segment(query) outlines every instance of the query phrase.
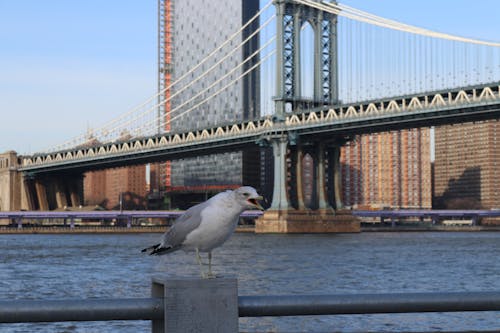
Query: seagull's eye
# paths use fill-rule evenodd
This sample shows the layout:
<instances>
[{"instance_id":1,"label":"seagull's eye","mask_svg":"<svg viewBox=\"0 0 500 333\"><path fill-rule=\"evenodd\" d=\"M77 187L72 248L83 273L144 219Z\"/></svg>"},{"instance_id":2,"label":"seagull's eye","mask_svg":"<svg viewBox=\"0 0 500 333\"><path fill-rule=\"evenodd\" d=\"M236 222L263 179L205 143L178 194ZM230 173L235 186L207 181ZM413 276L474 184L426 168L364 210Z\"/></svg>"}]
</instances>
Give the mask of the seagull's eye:
<instances>
[{"instance_id":1,"label":"seagull's eye","mask_svg":"<svg viewBox=\"0 0 500 333\"><path fill-rule=\"evenodd\" d=\"M243 193L244 196L247 197L251 194L248 193Z\"/></svg>"}]
</instances>

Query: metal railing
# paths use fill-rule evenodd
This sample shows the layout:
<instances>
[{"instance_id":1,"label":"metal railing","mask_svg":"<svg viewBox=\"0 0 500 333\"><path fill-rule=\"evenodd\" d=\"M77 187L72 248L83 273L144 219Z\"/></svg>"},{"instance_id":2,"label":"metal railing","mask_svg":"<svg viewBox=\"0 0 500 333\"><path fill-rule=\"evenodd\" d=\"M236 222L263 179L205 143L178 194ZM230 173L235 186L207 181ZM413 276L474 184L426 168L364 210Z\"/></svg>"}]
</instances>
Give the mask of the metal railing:
<instances>
[{"instance_id":1,"label":"metal railing","mask_svg":"<svg viewBox=\"0 0 500 333\"><path fill-rule=\"evenodd\" d=\"M237 296L237 280L233 278L200 279L190 278L170 278L154 277L152 288L152 298L125 299L59 300L46 301L42 300L6 300L0 301L0 323L41 322L133 320L151 320L153 333L194 331L213 332L238 332L238 317L323 315L393 313L484 311L500 311L500 292L411 293L322 295L276 296Z\"/></svg>"}]
</instances>

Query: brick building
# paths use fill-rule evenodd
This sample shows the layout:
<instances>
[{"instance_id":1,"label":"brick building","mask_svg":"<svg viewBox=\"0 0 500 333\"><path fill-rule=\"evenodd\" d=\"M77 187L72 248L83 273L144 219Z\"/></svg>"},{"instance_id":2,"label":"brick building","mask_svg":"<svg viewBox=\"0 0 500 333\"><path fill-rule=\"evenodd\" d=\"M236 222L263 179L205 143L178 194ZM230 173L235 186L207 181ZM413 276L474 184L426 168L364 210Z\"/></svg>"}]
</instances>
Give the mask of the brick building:
<instances>
[{"instance_id":1,"label":"brick building","mask_svg":"<svg viewBox=\"0 0 500 333\"><path fill-rule=\"evenodd\" d=\"M147 193L146 178L146 168L143 164L138 166L134 166L110 169L85 173L84 181L84 205L100 205L104 208L109 209L120 209L120 197L122 195L123 209L139 209L147 207L145 199Z\"/></svg>"},{"instance_id":2,"label":"brick building","mask_svg":"<svg viewBox=\"0 0 500 333\"><path fill-rule=\"evenodd\" d=\"M435 152L436 156L434 164L434 204L435 208L465 209L480 208L488 209L495 208L500 208L500 179L498 175L500 163L500 124L498 120L476 122L437 127L435 131Z\"/></svg>"},{"instance_id":3,"label":"brick building","mask_svg":"<svg viewBox=\"0 0 500 333\"><path fill-rule=\"evenodd\" d=\"M343 192L344 205L351 207L368 208L380 208L384 207L401 208L430 208L432 203L430 140L430 129L426 128L413 129L362 135L357 136L343 147L341 153Z\"/></svg>"}]
</instances>

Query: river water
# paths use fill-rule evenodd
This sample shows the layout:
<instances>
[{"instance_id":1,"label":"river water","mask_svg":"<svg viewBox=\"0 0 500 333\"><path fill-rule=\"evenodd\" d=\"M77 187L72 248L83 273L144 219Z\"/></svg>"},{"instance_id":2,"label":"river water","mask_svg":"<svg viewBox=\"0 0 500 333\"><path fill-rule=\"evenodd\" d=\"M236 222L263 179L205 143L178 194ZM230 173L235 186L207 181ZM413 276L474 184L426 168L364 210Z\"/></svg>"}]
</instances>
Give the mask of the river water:
<instances>
[{"instance_id":1,"label":"river water","mask_svg":"<svg viewBox=\"0 0 500 333\"><path fill-rule=\"evenodd\" d=\"M405 233L391 232L329 235L260 235L237 233L221 247L215 250L213 260L215 273L238 276L239 295L316 294L412 292L479 291L500 291L500 232L415 232ZM161 234L95 234L91 235L0 235L0 299L56 299L149 297L151 276L161 274L174 276L199 275L199 270L193 254L180 252L160 257L149 256L139 253L141 249L158 241ZM473 313L372 315L240 318L240 331L247 332L338 332L381 331L386 332L423 331L500 330L500 312L475 312ZM112 322L78 322L27 324L0 324L0 332L74 332L97 333L150 332L150 321L116 321Z\"/></svg>"}]
</instances>

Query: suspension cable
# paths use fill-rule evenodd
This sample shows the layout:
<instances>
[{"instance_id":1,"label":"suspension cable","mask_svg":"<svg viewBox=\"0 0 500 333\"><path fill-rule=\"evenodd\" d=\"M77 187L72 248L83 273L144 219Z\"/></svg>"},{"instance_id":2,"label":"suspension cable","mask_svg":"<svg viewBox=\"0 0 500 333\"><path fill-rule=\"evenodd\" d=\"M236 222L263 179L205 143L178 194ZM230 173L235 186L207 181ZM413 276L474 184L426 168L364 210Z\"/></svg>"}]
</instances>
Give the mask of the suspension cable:
<instances>
[{"instance_id":1,"label":"suspension cable","mask_svg":"<svg viewBox=\"0 0 500 333\"><path fill-rule=\"evenodd\" d=\"M250 35L241 43L225 56L218 61L212 66L194 80L193 79L190 83L183 87L178 91L159 103L152 106L148 109L144 110L142 113L135 115L124 123L122 123L108 131L113 131L124 127L135 122L138 119L154 110L163 105L199 80L217 67L225 60L252 38L262 29L270 23L275 17L273 14L262 26L257 29ZM275 35L262 47L237 65L230 71L232 72L242 66L259 52L269 45L275 38ZM170 115L175 112L183 106L194 99L194 98L199 96L202 93L199 93L193 97L189 100L178 106L169 112ZM213 87L217 83L225 78L230 74L226 74L226 75L219 79L213 84L209 87ZM158 120L158 116L154 119ZM162 117L165 115L159 115Z\"/></svg>"},{"instance_id":2,"label":"suspension cable","mask_svg":"<svg viewBox=\"0 0 500 333\"><path fill-rule=\"evenodd\" d=\"M345 5L339 5L332 3L323 2L321 3L308 0L293 0L296 2L331 13L349 18L355 20L392 29L436 38L445 39L469 43L496 47L500 47L500 42L493 42L463 37L434 31L418 27L383 18Z\"/></svg>"}]
</instances>

